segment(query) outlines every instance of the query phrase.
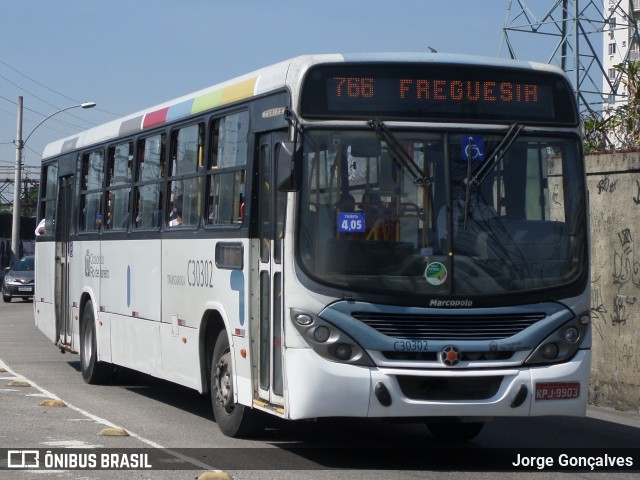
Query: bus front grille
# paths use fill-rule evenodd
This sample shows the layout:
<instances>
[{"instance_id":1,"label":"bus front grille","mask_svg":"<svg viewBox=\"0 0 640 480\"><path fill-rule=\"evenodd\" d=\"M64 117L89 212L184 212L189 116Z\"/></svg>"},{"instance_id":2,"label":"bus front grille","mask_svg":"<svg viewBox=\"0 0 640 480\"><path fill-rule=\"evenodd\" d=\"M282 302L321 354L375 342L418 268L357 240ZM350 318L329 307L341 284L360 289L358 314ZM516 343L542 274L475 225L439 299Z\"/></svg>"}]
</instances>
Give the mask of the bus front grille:
<instances>
[{"instance_id":1,"label":"bus front grille","mask_svg":"<svg viewBox=\"0 0 640 480\"><path fill-rule=\"evenodd\" d=\"M380 352L387 360L400 361L412 361L435 362L439 360L440 352L431 351L417 352L407 352L385 351ZM501 361L510 360L513 356L515 352L511 351L468 352L464 351L460 353L461 362L482 361Z\"/></svg>"},{"instance_id":2,"label":"bus front grille","mask_svg":"<svg viewBox=\"0 0 640 480\"><path fill-rule=\"evenodd\" d=\"M546 317L545 313L509 314L474 315L423 315L368 312L352 312L353 317L379 332L389 337L414 340L477 340L481 341L505 339L517 334Z\"/></svg>"},{"instance_id":3,"label":"bus front grille","mask_svg":"<svg viewBox=\"0 0 640 480\"><path fill-rule=\"evenodd\" d=\"M397 379L401 390L407 398L415 400L442 401L485 400L495 396L503 380L503 376L471 377L425 377L397 375Z\"/></svg>"}]
</instances>

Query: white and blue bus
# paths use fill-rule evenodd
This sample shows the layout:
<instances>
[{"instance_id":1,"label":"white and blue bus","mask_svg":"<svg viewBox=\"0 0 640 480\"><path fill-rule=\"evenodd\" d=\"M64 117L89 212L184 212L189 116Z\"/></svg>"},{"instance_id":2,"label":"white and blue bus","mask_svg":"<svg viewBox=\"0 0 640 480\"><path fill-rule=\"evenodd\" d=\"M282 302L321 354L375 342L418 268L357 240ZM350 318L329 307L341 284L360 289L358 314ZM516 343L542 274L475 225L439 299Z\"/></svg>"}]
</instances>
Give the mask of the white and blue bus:
<instances>
[{"instance_id":1,"label":"white and blue bus","mask_svg":"<svg viewBox=\"0 0 640 480\"><path fill-rule=\"evenodd\" d=\"M246 436L261 426L266 414L294 420L335 416L422 419L436 437L470 440L494 416L585 415L591 359L588 207L579 115L573 91L563 72L549 65L436 54L331 55L300 56L48 144L43 154L39 215L46 220L46 232L36 239L36 325L61 349L79 353L83 378L90 383L101 383L120 365L210 394L216 423L226 436Z\"/></svg>"}]
</instances>

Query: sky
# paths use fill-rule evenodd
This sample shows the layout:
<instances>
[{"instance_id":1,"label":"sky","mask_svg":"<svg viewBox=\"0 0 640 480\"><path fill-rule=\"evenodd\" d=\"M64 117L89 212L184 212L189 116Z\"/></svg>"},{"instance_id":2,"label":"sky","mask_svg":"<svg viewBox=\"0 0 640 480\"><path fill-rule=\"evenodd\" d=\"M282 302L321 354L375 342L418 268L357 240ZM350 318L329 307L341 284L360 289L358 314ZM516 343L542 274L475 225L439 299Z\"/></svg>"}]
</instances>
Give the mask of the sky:
<instances>
[{"instance_id":1,"label":"sky","mask_svg":"<svg viewBox=\"0 0 640 480\"><path fill-rule=\"evenodd\" d=\"M506 48L501 49L508 0L240 0L0 0L0 180L14 176L18 96L24 97L23 140L32 134L25 146L24 164L27 175L36 175L41 153L47 143L91 127L295 56L316 53L332 53L429 51L505 57ZM516 51L518 59L547 62L550 53L529 38ZM55 116L39 125L47 116L63 108L87 101L97 102L97 106L90 110L75 108ZM554 2L550 0L529 0L528 4L538 4L541 16Z\"/></svg>"}]
</instances>

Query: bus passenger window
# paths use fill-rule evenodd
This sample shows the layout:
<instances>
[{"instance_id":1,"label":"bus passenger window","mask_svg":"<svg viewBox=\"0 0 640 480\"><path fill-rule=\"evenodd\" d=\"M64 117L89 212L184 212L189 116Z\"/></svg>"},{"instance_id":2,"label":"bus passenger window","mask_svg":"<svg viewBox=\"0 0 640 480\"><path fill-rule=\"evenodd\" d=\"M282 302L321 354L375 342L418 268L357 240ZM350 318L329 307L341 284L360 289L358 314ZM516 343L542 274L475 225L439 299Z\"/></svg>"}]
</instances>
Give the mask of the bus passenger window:
<instances>
[{"instance_id":1,"label":"bus passenger window","mask_svg":"<svg viewBox=\"0 0 640 480\"><path fill-rule=\"evenodd\" d=\"M137 152L136 186L134 190L133 211L134 209L133 229L160 229L162 217L162 190L163 186L162 179L165 169L165 156L166 134L160 134L138 141Z\"/></svg>"},{"instance_id":2,"label":"bus passenger window","mask_svg":"<svg viewBox=\"0 0 640 480\"><path fill-rule=\"evenodd\" d=\"M171 207L168 216L167 226L172 227L182 226L195 227L199 225L202 208L202 196L201 191L202 179L201 175L204 151L204 123L199 123L181 128L172 132L171 143L171 158L169 188L169 196L168 200Z\"/></svg>"},{"instance_id":3,"label":"bus passenger window","mask_svg":"<svg viewBox=\"0 0 640 480\"><path fill-rule=\"evenodd\" d=\"M80 205L80 230L87 232L96 232L102 229L102 186L103 180L104 156L103 151L95 151L82 156L82 167Z\"/></svg>"},{"instance_id":4,"label":"bus passenger window","mask_svg":"<svg viewBox=\"0 0 640 480\"><path fill-rule=\"evenodd\" d=\"M130 211L130 197L131 189L130 184L132 177L133 143L129 142L109 148L108 152L107 179L106 212L106 218L104 221L104 228L107 230L125 230L129 227Z\"/></svg>"},{"instance_id":5,"label":"bus passenger window","mask_svg":"<svg viewBox=\"0 0 640 480\"><path fill-rule=\"evenodd\" d=\"M240 112L221 119L217 119L213 122L211 130L211 145L207 176L207 212L206 223L213 226L217 225L236 226L242 223L243 218L245 186L246 166L248 151L248 134L249 116L248 112Z\"/></svg>"},{"instance_id":6,"label":"bus passenger window","mask_svg":"<svg viewBox=\"0 0 640 480\"><path fill-rule=\"evenodd\" d=\"M54 235L54 225L58 186L58 168L57 164L52 164L43 168L43 177L41 180L41 185L40 202L38 216L39 219L45 218L45 230L41 235Z\"/></svg>"}]
</instances>

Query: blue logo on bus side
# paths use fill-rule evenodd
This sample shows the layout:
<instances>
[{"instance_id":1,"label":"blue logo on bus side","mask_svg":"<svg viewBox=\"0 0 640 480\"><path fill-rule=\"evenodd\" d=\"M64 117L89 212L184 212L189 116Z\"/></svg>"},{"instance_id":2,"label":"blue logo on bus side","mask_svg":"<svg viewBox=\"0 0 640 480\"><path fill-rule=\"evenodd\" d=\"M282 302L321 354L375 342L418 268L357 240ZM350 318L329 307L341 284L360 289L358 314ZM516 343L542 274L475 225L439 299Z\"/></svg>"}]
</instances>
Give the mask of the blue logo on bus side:
<instances>
[{"instance_id":1,"label":"blue logo on bus side","mask_svg":"<svg viewBox=\"0 0 640 480\"><path fill-rule=\"evenodd\" d=\"M244 299L245 289L244 272L237 270L231 271L230 280L230 286L232 291L237 291L239 298L239 306L238 304L239 312L239 320L240 326L243 326L245 321L245 304Z\"/></svg>"}]
</instances>

